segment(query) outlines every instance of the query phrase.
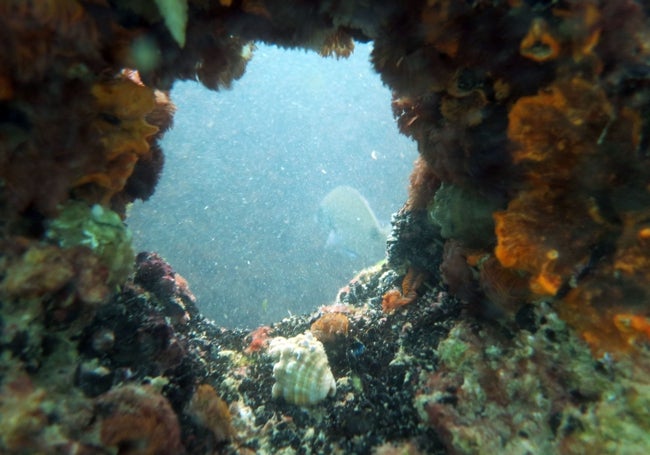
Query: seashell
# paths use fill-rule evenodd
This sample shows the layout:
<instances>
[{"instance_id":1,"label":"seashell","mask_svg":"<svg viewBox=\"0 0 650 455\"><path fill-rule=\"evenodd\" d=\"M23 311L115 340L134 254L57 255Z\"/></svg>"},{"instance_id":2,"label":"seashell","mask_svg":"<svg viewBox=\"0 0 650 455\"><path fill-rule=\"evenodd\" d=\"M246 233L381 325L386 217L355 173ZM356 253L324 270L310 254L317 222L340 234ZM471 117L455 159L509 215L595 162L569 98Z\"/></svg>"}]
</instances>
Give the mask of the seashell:
<instances>
[{"instance_id":1,"label":"seashell","mask_svg":"<svg viewBox=\"0 0 650 455\"><path fill-rule=\"evenodd\" d=\"M272 389L273 398L283 397L286 402L298 405L313 405L336 393L336 383L329 366L327 355L321 342L315 339L311 332L308 331L292 338L276 337L270 341L268 354L278 359L273 368L273 375L276 381Z\"/></svg>"}]
</instances>

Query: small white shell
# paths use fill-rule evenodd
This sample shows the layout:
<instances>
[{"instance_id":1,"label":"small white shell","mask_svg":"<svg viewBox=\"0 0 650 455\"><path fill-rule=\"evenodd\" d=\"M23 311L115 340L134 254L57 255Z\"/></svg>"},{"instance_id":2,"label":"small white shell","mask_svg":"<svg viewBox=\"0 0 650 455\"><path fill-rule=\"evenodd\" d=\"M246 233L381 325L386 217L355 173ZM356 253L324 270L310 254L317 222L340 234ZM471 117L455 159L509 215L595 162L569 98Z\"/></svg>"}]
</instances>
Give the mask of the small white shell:
<instances>
[{"instance_id":1,"label":"small white shell","mask_svg":"<svg viewBox=\"0 0 650 455\"><path fill-rule=\"evenodd\" d=\"M273 369L273 375L276 381L272 389L273 398L283 397L287 402L298 405L312 405L318 403L328 396L333 396L336 392L336 384L328 363L328 359L324 349L322 343L314 338L310 331L292 338L276 337L270 341L268 353L278 359Z\"/></svg>"}]
</instances>

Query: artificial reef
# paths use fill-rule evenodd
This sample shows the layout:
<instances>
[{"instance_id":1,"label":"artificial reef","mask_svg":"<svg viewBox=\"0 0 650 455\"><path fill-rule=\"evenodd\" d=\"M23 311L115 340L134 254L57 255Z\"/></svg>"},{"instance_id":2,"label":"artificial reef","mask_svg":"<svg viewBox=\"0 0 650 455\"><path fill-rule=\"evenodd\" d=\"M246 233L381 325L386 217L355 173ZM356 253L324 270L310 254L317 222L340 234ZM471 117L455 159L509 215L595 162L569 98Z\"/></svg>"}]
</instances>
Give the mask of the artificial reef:
<instances>
[{"instance_id":1,"label":"artificial reef","mask_svg":"<svg viewBox=\"0 0 650 455\"><path fill-rule=\"evenodd\" d=\"M5 0L0 3L0 359L0 451L4 453L123 454L242 453L649 453L650 357L650 5L647 0L140 0ZM326 57L344 58L354 51L354 41L373 42L372 64L393 94L392 107L400 130L417 141L419 154L411 176L408 199L393 219L386 263L354 277L329 306L252 331L223 329L201 316L187 282L155 253L134 254L124 220L127 203L152 196L165 158L157 142L173 122L174 107L168 92L176 80L197 80L210 89L224 89L243 74L257 42L315 51ZM273 339L292 339L305 332L329 358L326 393L302 407L273 393ZM286 350L286 364L306 357Z\"/></svg>"}]
</instances>

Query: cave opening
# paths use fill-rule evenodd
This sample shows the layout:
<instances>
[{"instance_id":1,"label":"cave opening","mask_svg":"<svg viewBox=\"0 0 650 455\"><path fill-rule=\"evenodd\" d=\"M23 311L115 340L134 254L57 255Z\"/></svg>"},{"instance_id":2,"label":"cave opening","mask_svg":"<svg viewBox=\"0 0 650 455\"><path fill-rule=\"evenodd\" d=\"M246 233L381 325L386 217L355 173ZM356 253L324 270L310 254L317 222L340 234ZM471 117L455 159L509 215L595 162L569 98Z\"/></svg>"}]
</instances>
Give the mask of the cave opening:
<instances>
[{"instance_id":1,"label":"cave opening","mask_svg":"<svg viewBox=\"0 0 650 455\"><path fill-rule=\"evenodd\" d=\"M649 423L642 411L650 406L650 40L647 0L562 1L53 0L40 2L0 1L0 453L650 453ZM259 95L236 103L253 126L246 127L230 110L214 118L227 121L218 132L207 111L192 95L177 96L177 131L187 135L167 149L168 170L189 171L174 180L165 175L156 197L162 197L160 213L196 205L201 215L176 216L167 225L150 213L143 222L179 236L170 250L193 262L188 272L178 258L139 254L134 269L131 238L123 220L134 226L137 207L126 217L126 206L137 198L147 199L156 187L162 154L158 141L167 130L174 111L166 95L176 80L199 80L208 89L233 87L236 97L245 93L242 79L252 40L342 57L355 41L374 41L373 66L393 91L392 103L399 131L418 142L406 203L393 219L386 263L350 281L333 306L285 317L291 297L313 309L320 303L303 296L298 265L287 260L298 256L288 230L267 229L268 219L300 231L340 184L353 179L335 180L334 164L317 161L342 156L344 167L363 162L370 190L353 181L384 223L388 223L375 198L382 190L397 197L407 180L401 176L380 179L374 168L387 152L372 144L336 148L346 137L369 138L369 128L344 118L330 106L311 122L319 127L329 121L335 126L313 135L304 127L314 110L308 102L297 120L279 119L289 108L264 115ZM206 271L226 282L218 285L219 300L199 297L202 313L188 293L183 274L194 291L199 254L220 253L262 270L236 283L245 274L235 266ZM195 251L182 250L203 229L224 225L224 216L234 216L228 231L212 237L242 247L226 255L204 238ZM238 321L205 311L205 303L267 317L274 323L249 331ZM290 267L278 284L279 297L237 295L238 286L268 288L264 272ZM285 107L312 98L291 88L273 95L267 105ZM279 86L296 69L286 62L279 77L266 73L257 87ZM303 132L321 138L319 146L282 135L295 123ZM346 101L337 75L313 80L329 88L326 92ZM258 189L290 175L290 192ZM278 214L280 205L308 196L312 203ZM283 239L282 254L260 254L273 238ZM208 166L191 169L204 155L220 161L219 173ZM182 128L183 111L195 114L197 129ZM312 153L310 173L298 173L297 162ZM253 179L249 166L275 165ZM273 120L273 133L260 134L257 128ZM310 196L307 185L330 179ZM311 270L341 269L341 260ZM351 60L318 60L341 68ZM231 142L249 140L251 153ZM163 189L166 178L175 197L174 203ZM243 241L237 234L253 232L253 241ZM198 150L192 141L199 138L207 150ZM232 197L231 208L218 196ZM224 101L230 92L212 94Z\"/></svg>"},{"instance_id":2,"label":"cave opening","mask_svg":"<svg viewBox=\"0 0 650 455\"><path fill-rule=\"evenodd\" d=\"M155 195L145 203L136 202L129 213L128 222L134 234L136 250L158 251L188 280L203 313L223 326L250 327L268 324L290 314L303 313L333 301L338 290L360 269L371 265L384 257L366 257L334 233L318 206L328 192L343 185L355 188L368 202L385 234L389 229L391 214L398 210L406 198L408 175L418 151L415 142L399 133L390 108L391 94L370 64L372 44L356 43L354 53L347 59L324 58L315 53L258 44L242 78L234 82L231 90L212 92L193 82L177 82L170 95L177 108L173 127L161 141L167 161Z\"/></svg>"}]
</instances>

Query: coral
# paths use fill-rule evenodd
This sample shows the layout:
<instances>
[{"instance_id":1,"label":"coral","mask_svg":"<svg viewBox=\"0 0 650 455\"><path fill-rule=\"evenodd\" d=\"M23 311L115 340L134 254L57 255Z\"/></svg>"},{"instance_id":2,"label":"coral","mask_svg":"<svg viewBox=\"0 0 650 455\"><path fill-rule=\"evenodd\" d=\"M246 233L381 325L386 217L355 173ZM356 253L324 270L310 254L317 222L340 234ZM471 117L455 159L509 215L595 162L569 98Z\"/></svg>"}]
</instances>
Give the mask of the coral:
<instances>
[{"instance_id":1,"label":"coral","mask_svg":"<svg viewBox=\"0 0 650 455\"><path fill-rule=\"evenodd\" d=\"M107 285L114 286L121 284L132 271L134 255L131 245L131 235L120 218L116 213L97 204L90 207L86 203L75 201L71 201L62 207L58 217L50 221L46 234L47 238L56 243L63 248L70 248L78 246L86 247L96 254L102 264L107 268L108 274L106 281Z\"/></svg>"},{"instance_id":2,"label":"coral","mask_svg":"<svg viewBox=\"0 0 650 455\"><path fill-rule=\"evenodd\" d=\"M643 282L645 263L636 239L629 212L644 213L649 198L640 174L648 175L645 161L637 158L644 128L638 113L647 111L647 78L630 75L649 51L642 43L647 21L638 4L576 2L542 11L522 2L512 2L507 13L498 6L474 9L456 2L430 2L415 14L403 18L390 33L401 34L401 44L391 46L379 37L372 59L385 82L394 89L393 108L401 131L417 140L421 157L431 170L429 175L419 170L412 181L409 206L421 207L427 196L443 235L463 245L449 244L443 265L443 275L454 293L473 305L484 305L486 295L513 314L519 309L518 301L531 301L537 296L565 297L566 310L559 309L582 333L596 334L595 326L607 327L606 333L617 334L612 317L636 311L648 294ZM487 214L493 211L498 242L495 253L499 266L492 260L470 266L466 262L471 253L489 255L491 246L490 220L483 214L483 223L470 222L472 201ZM438 187L438 201L425 191L421 198L415 188ZM611 261L617 261L625 280L613 280ZM477 49L491 50L493 59L481 62ZM598 290L594 280L600 279L602 288L613 287L619 291ZM424 24L420 34L413 32L415 24ZM399 300L396 290L387 297ZM620 346L615 334L610 344ZM483 249L477 252L466 251L467 247ZM632 301L635 291L644 296ZM644 50L635 56L633 48ZM585 292L572 288L586 286ZM619 18L610 19L615 10Z\"/></svg>"},{"instance_id":3,"label":"coral","mask_svg":"<svg viewBox=\"0 0 650 455\"><path fill-rule=\"evenodd\" d=\"M234 430L231 423L232 418L227 403L221 399L213 387L208 384L201 384L196 389L188 405L187 411L197 422L210 430L214 436L216 443L227 441L234 436Z\"/></svg>"},{"instance_id":4,"label":"coral","mask_svg":"<svg viewBox=\"0 0 650 455\"><path fill-rule=\"evenodd\" d=\"M96 399L96 404L100 418L100 437L102 444L111 447L121 455L134 455L138 454L155 455L173 455L185 452L180 441L180 429L177 417L166 398L150 386L125 385L109 391Z\"/></svg>"},{"instance_id":5,"label":"coral","mask_svg":"<svg viewBox=\"0 0 650 455\"><path fill-rule=\"evenodd\" d=\"M324 314L311 324L310 331L317 340L325 344L335 342L342 338L347 337L348 333L349 319L345 314L338 312L328 312Z\"/></svg>"},{"instance_id":6,"label":"coral","mask_svg":"<svg viewBox=\"0 0 650 455\"><path fill-rule=\"evenodd\" d=\"M336 383L330 369L328 359L323 346L321 342L315 339L311 332L306 332L291 338L278 337L271 339L267 353L278 361L273 366L273 375L276 381L271 392L274 399L281 397L289 403L301 406L314 405L320 402L329 396L334 396L336 392Z\"/></svg>"}]
</instances>

